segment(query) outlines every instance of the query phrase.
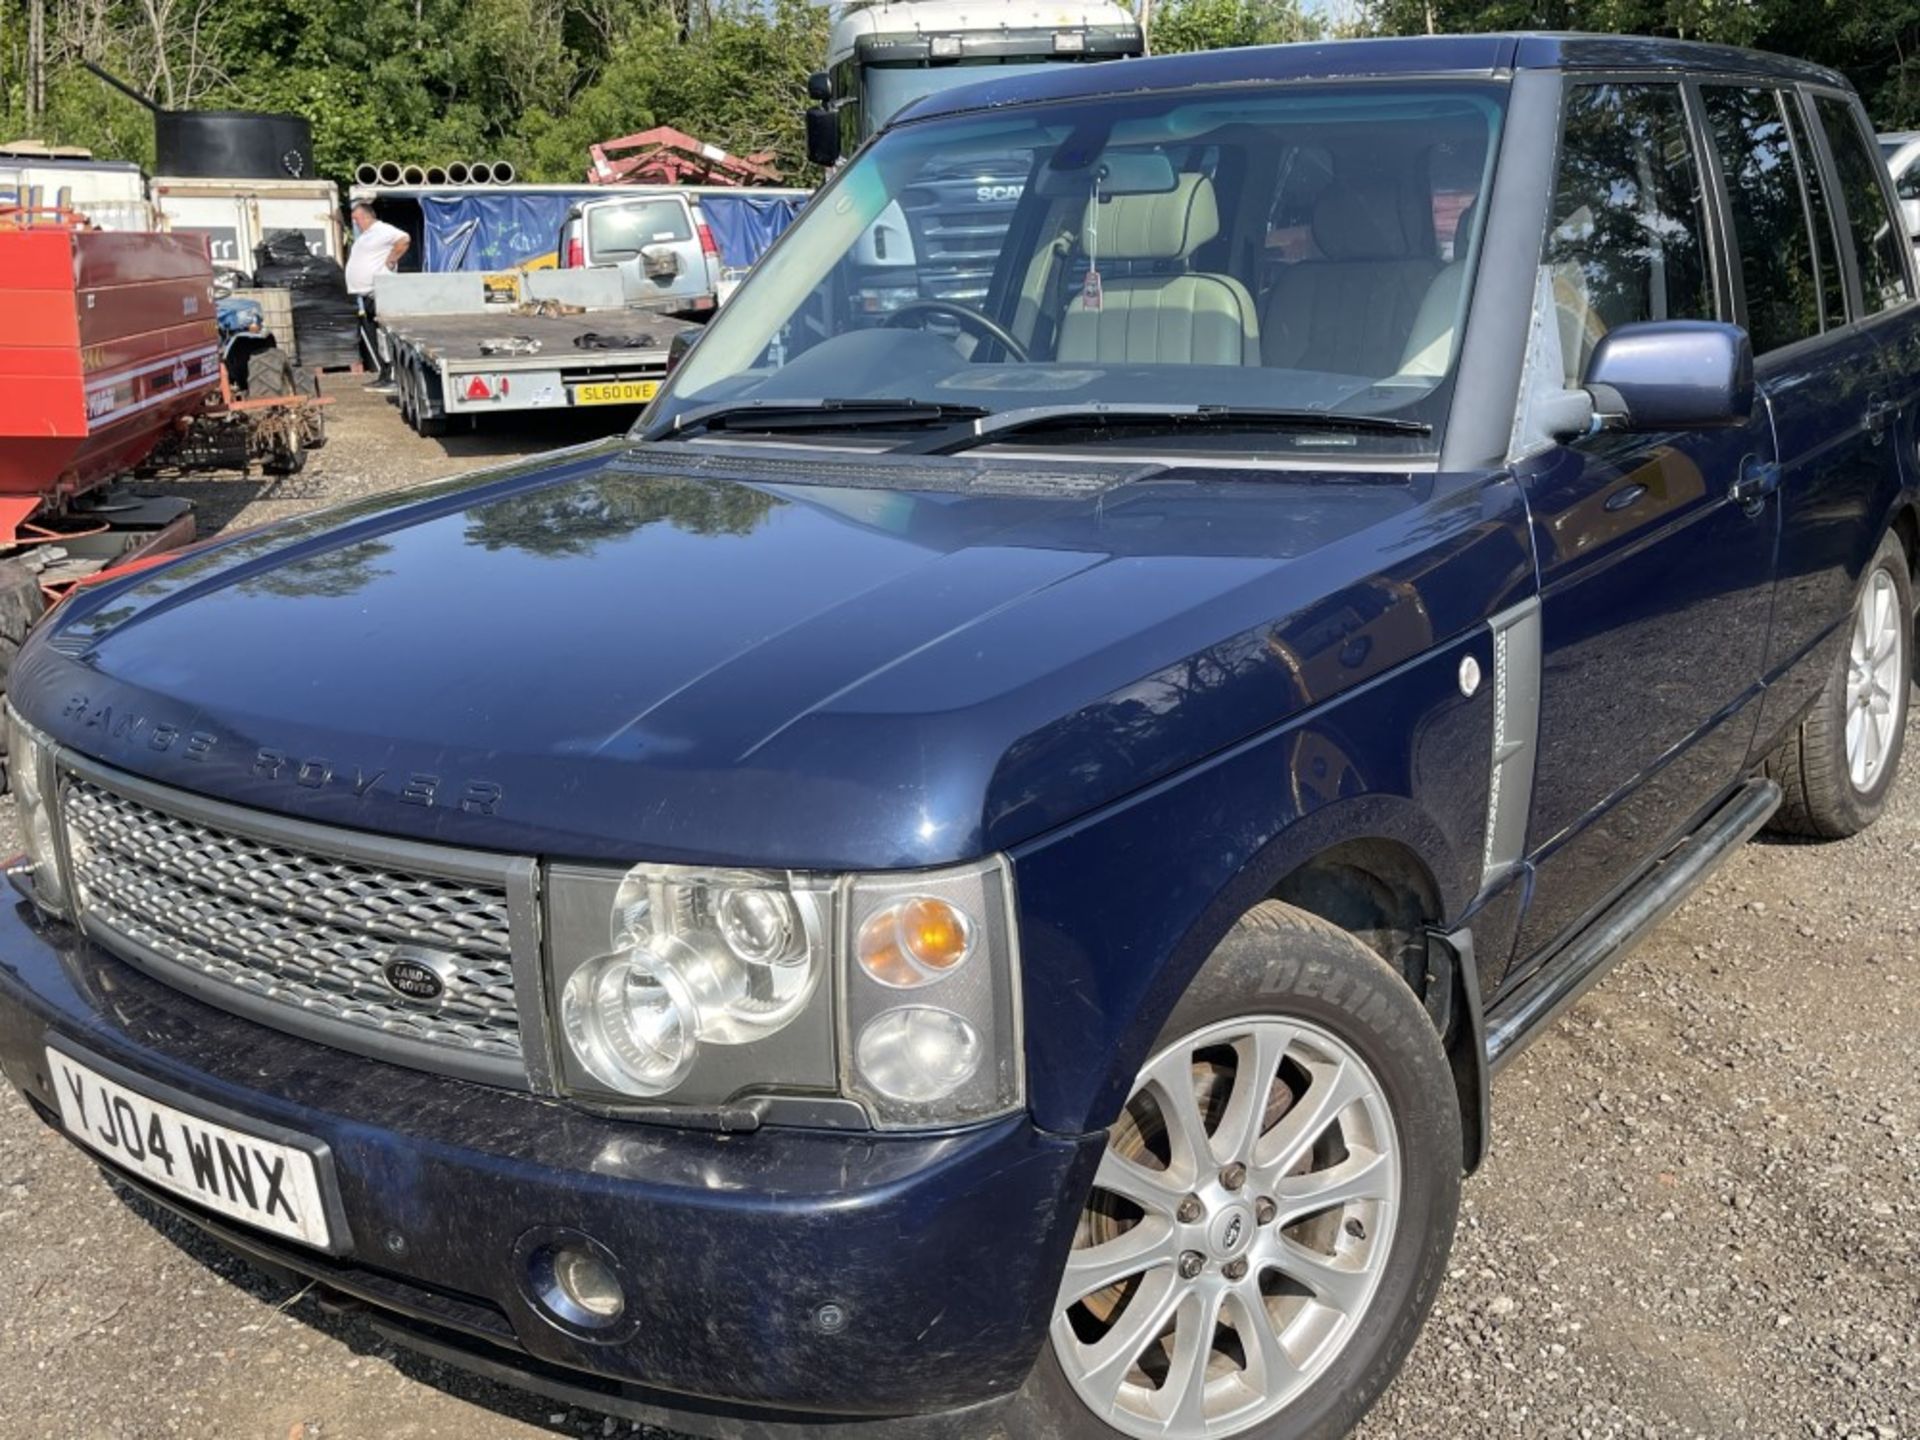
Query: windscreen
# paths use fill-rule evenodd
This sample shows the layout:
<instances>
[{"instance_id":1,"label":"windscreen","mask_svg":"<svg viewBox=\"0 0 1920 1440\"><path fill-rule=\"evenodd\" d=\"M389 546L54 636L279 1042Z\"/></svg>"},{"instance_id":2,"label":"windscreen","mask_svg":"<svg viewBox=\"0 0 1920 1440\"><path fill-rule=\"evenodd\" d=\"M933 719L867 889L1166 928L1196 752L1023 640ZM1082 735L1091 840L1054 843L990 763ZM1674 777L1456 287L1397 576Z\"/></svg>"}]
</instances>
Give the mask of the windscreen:
<instances>
[{"instance_id":1,"label":"windscreen","mask_svg":"<svg viewBox=\"0 0 1920 1440\"><path fill-rule=\"evenodd\" d=\"M973 60L936 65L869 65L863 72L865 117L869 132L879 129L909 104L934 93L964 85L1057 67L1062 61L1050 58L1029 60Z\"/></svg>"},{"instance_id":2,"label":"windscreen","mask_svg":"<svg viewBox=\"0 0 1920 1440\"><path fill-rule=\"evenodd\" d=\"M689 356L649 421L712 405L885 399L999 412L1021 407L1106 404L1259 407L1400 420L1421 439L1388 439L1385 425L1348 427L1342 446L1435 448L1464 328L1482 209L1503 113L1504 90L1484 83L1366 83L1116 98L970 113L904 125L883 135L820 194Z\"/></svg>"},{"instance_id":3,"label":"windscreen","mask_svg":"<svg viewBox=\"0 0 1920 1440\"><path fill-rule=\"evenodd\" d=\"M596 262L609 262L633 257L648 245L683 242L693 238L686 207L679 199L602 206L588 210L589 251Z\"/></svg>"}]
</instances>

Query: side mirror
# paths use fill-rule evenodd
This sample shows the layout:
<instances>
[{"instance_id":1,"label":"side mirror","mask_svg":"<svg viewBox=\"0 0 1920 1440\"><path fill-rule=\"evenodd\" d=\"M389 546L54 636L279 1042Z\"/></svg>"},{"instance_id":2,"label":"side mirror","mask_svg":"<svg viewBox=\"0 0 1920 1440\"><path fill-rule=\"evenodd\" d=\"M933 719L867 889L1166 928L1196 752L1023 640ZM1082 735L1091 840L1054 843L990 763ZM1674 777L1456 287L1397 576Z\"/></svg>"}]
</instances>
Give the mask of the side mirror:
<instances>
[{"instance_id":1,"label":"side mirror","mask_svg":"<svg viewBox=\"0 0 1920 1440\"><path fill-rule=\"evenodd\" d=\"M1754 402L1753 360L1750 337L1741 326L1701 321L1654 321L1621 325L1603 336L1590 357L1584 382L1596 418L1607 428L1636 431L1656 431L1735 427L1749 422Z\"/></svg>"},{"instance_id":2,"label":"side mirror","mask_svg":"<svg viewBox=\"0 0 1920 1440\"><path fill-rule=\"evenodd\" d=\"M823 105L832 98L831 80L825 71L815 71L808 75L806 83L807 94L811 100Z\"/></svg>"},{"instance_id":3,"label":"side mirror","mask_svg":"<svg viewBox=\"0 0 1920 1440\"><path fill-rule=\"evenodd\" d=\"M807 154L810 161L824 169L832 167L840 158L840 129L838 116L827 108L813 108L806 111L805 120Z\"/></svg>"}]
</instances>

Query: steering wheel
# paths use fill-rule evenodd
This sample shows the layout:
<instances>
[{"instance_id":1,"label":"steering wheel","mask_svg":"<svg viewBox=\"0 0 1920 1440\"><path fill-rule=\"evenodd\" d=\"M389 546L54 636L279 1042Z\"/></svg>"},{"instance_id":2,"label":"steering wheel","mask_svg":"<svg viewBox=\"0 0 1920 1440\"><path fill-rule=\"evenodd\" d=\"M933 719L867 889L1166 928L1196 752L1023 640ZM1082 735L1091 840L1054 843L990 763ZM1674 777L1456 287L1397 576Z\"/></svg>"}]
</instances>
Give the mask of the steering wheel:
<instances>
[{"instance_id":1,"label":"steering wheel","mask_svg":"<svg viewBox=\"0 0 1920 1440\"><path fill-rule=\"evenodd\" d=\"M944 315L958 322L962 328L999 346L1015 361L1026 363L1029 358L1023 346L1000 324L985 313L962 303L933 297L909 302L890 314L883 323L887 328L902 328L926 317Z\"/></svg>"}]
</instances>

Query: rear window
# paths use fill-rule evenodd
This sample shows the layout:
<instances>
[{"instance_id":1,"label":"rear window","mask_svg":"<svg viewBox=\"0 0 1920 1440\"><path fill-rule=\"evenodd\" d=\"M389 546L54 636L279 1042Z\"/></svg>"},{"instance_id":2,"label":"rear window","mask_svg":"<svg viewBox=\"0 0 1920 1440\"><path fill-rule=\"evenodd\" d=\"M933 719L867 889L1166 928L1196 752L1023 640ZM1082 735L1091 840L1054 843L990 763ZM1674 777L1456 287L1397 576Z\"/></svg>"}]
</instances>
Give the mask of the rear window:
<instances>
[{"instance_id":1,"label":"rear window","mask_svg":"<svg viewBox=\"0 0 1920 1440\"><path fill-rule=\"evenodd\" d=\"M1747 323L1755 352L1761 354L1816 334L1822 329L1821 284L1807 199L1802 189L1780 93L1769 89L1738 89L1714 86L1701 92L1728 194L1744 287Z\"/></svg>"},{"instance_id":2,"label":"rear window","mask_svg":"<svg viewBox=\"0 0 1920 1440\"><path fill-rule=\"evenodd\" d=\"M1831 150L1853 237L1865 310L1871 315L1908 299L1908 284L1902 248L1908 243L1903 228L1895 225L1883 187L1884 165L1876 160L1850 104L1832 96L1817 96L1816 107Z\"/></svg>"},{"instance_id":3,"label":"rear window","mask_svg":"<svg viewBox=\"0 0 1920 1440\"><path fill-rule=\"evenodd\" d=\"M594 259L602 262L633 257L649 245L685 242L693 237L686 206L680 200L664 199L658 201L598 207L587 212L589 251Z\"/></svg>"}]
</instances>

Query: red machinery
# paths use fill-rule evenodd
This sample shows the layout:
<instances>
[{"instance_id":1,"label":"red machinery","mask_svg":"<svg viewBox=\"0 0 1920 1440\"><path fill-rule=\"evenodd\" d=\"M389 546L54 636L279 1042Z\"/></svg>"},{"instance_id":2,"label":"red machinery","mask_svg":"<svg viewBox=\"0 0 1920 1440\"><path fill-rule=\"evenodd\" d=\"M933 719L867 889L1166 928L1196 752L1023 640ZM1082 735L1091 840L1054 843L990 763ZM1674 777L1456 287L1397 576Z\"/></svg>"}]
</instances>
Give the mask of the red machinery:
<instances>
[{"instance_id":1,"label":"red machinery","mask_svg":"<svg viewBox=\"0 0 1920 1440\"><path fill-rule=\"evenodd\" d=\"M80 217L0 210L0 416L0 546L75 540L106 529L104 520L75 513L76 504L144 460L162 440L200 414L222 383L210 260L205 237L91 230ZM192 535L191 509L181 502L176 513L141 531L129 530L113 559L183 541Z\"/></svg>"},{"instance_id":2,"label":"red machinery","mask_svg":"<svg viewBox=\"0 0 1920 1440\"><path fill-rule=\"evenodd\" d=\"M740 186L781 183L781 173L771 165L772 151L740 157L671 127L663 126L590 146L588 181L597 184L704 185Z\"/></svg>"}]
</instances>

